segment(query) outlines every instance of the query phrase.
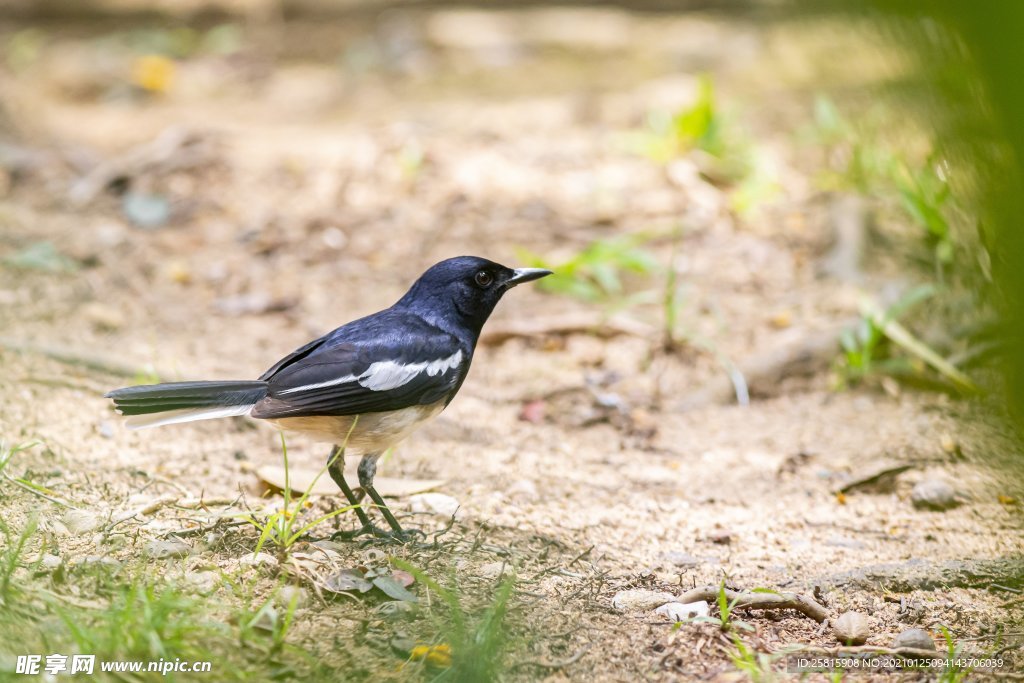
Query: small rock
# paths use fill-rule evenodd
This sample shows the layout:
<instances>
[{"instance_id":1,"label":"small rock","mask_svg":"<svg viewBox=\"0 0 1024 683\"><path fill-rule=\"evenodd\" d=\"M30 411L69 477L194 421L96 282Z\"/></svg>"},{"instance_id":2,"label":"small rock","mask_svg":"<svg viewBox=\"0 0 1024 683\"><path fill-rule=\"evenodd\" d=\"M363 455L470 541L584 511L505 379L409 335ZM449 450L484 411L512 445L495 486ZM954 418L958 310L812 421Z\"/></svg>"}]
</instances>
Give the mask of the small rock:
<instances>
[{"instance_id":1,"label":"small rock","mask_svg":"<svg viewBox=\"0 0 1024 683\"><path fill-rule=\"evenodd\" d=\"M428 492L411 496L409 500L412 511L416 513L427 513L437 515L443 517L450 518L456 514L460 507L459 502L453 497L445 494Z\"/></svg>"},{"instance_id":2,"label":"small rock","mask_svg":"<svg viewBox=\"0 0 1024 683\"><path fill-rule=\"evenodd\" d=\"M276 567L278 563L277 559L268 553L261 552L253 554L245 554L240 560L240 564L244 566L255 567Z\"/></svg>"},{"instance_id":3,"label":"small rock","mask_svg":"<svg viewBox=\"0 0 1024 683\"><path fill-rule=\"evenodd\" d=\"M666 617L673 622L679 622L698 617L709 615L709 604L705 601L698 601L691 603L685 603L673 602L667 603L655 609L655 613Z\"/></svg>"},{"instance_id":4,"label":"small rock","mask_svg":"<svg viewBox=\"0 0 1024 683\"><path fill-rule=\"evenodd\" d=\"M663 554L663 558L674 566L681 567L697 567L702 563L701 559L688 553L677 551L669 551Z\"/></svg>"},{"instance_id":5,"label":"small rock","mask_svg":"<svg viewBox=\"0 0 1024 683\"><path fill-rule=\"evenodd\" d=\"M832 624L833 632L837 642L844 645L863 645L871 634L869 618L860 612L847 611L837 618Z\"/></svg>"},{"instance_id":6,"label":"small rock","mask_svg":"<svg viewBox=\"0 0 1024 683\"><path fill-rule=\"evenodd\" d=\"M57 569L62 563L61 557L55 555L46 553L41 556L40 561L40 565L42 569L50 571Z\"/></svg>"},{"instance_id":7,"label":"small rock","mask_svg":"<svg viewBox=\"0 0 1024 683\"><path fill-rule=\"evenodd\" d=\"M936 650L934 641L927 631L917 628L913 628L902 632L893 639L891 646L893 649L906 648L929 650Z\"/></svg>"},{"instance_id":8,"label":"small rock","mask_svg":"<svg viewBox=\"0 0 1024 683\"><path fill-rule=\"evenodd\" d=\"M715 544L724 545L728 545L732 543L733 533L727 530L722 530L708 535L707 540Z\"/></svg>"},{"instance_id":9,"label":"small rock","mask_svg":"<svg viewBox=\"0 0 1024 683\"><path fill-rule=\"evenodd\" d=\"M63 517L64 524L68 531L72 535L82 535L92 531L99 527L101 522L98 516L84 510L68 510Z\"/></svg>"},{"instance_id":10,"label":"small rock","mask_svg":"<svg viewBox=\"0 0 1024 683\"><path fill-rule=\"evenodd\" d=\"M519 415L519 420L535 424L539 424L543 422L545 418L546 408L546 402L542 399L536 399L524 403L521 408Z\"/></svg>"},{"instance_id":11,"label":"small rock","mask_svg":"<svg viewBox=\"0 0 1024 683\"><path fill-rule=\"evenodd\" d=\"M121 568L121 563L115 559L110 557L104 556L89 555L81 558L75 561L75 567L84 569L103 568L111 570L116 570Z\"/></svg>"},{"instance_id":12,"label":"small rock","mask_svg":"<svg viewBox=\"0 0 1024 683\"><path fill-rule=\"evenodd\" d=\"M380 549L370 548L363 553L363 564L369 566L388 563L388 554Z\"/></svg>"},{"instance_id":13,"label":"small rock","mask_svg":"<svg viewBox=\"0 0 1024 683\"><path fill-rule=\"evenodd\" d=\"M645 589L632 589L618 592L612 599L612 608L623 612L652 610L659 606L674 601L674 596L670 593Z\"/></svg>"},{"instance_id":14,"label":"small rock","mask_svg":"<svg viewBox=\"0 0 1024 683\"><path fill-rule=\"evenodd\" d=\"M294 600L296 608L303 608L309 603L309 595L308 591L300 586L289 585L285 585L276 593L275 598L278 604L286 609L290 608Z\"/></svg>"},{"instance_id":15,"label":"small rock","mask_svg":"<svg viewBox=\"0 0 1024 683\"><path fill-rule=\"evenodd\" d=\"M185 581L197 592L202 595L207 595L213 592L221 580L217 572L207 570L185 573Z\"/></svg>"},{"instance_id":16,"label":"small rock","mask_svg":"<svg viewBox=\"0 0 1024 683\"><path fill-rule=\"evenodd\" d=\"M523 502L536 501L539 497L539 489L533 481L526 479L521 479L514 482L507 488L505 493L507 498L511 500Z\"/></svg>"},{"instance_id":17,"label":"small rock","mask_svg":"<svg viewBox=\"0 0 1024 683\"><path fill-rule=\"evenodd\" d=\"M479 574L482 578L491 579L496 579L503 576L508 571L509 567L507 562L495 561L481 566L479 570Z\"/></svg>"},{"instance_id":18,"label":"small rock","mask_svg":"<svg viewBox=\"0 0 1024 683\"><path fill-rule=\"evenodd\" d=\"M254 618L250 621L249 625L251 628L268 632L273 632L278 620L278 612L272 607L268 605L261 609Z\"/></svg>"},{"instance_id":19,"label":"small rock","mask_svg":"<svg viewBox=\"0 0 1024 683\"><path fill-rule=\"evenodd\" d=\"M115 331L121 328L125 323L125 316L121 311L109 305L99 302L91 302L82 306L79 313L92 324L97 330L111 331Z\"/></svg>"},{"instance_id":20,"label":"small rock","mask_svg":"<svg viewBox=\"0 0 1024 683\"><path fill-rule=\"evenodd\" d=\"M946 510L960 505L955 491L947 482L936 479L922 481L913 487L911 497L914 506L920 509L939 510Z\"/></svg>"},{"instance_id":21,"label":"small rock","mask_svg":"<svg viewBox=\"0 0 1024 683\"><path fill-rule=\"evenodd\" d=\"M122 211L129 221L138 227L151 230L159 228L166 224L170 217L170 204L166 197L156 194L150 194L130 191L125 194L122 201Z\"/></svg>"},{"instance_id":22,"label":"small rock","mask_svg":"<svg viewBox=\"0 0 1024 683\"><path fill-rule=\"evenodd\" d=\"M114 438L115 433L114 424L109 420L101 420L98 426L98 432L101 437L108 439Z\"/></svg>"},{"instance_id":23,"label":"small rock","mask_svg":"<svg viewBox=\"0 0 1024 683\"><path fill-rule=\"evenodd\" d=\"M163 541L158 540L150 542L145 549L145 553L150 557L156 559L163 559L184 558L191 554L192 548L186 543L178 539Z\"/></svg>"},{"instance_id":24,"label":"small rock","mask_svg":"<svg viewBox=\"0 0 1024 683\"><path fill-rule=\"evenodd\" d=\"M381 616L390 621L400 621L411 617L416 611L416 604L411 602L395 600L382 603L375 609Z\"/></svg>"},{"instance_id":25,"label":"small rock","mask_svg":"<svg viewBox=\"0 0 1024 683\"><path fill-rule=\"evenodd\" d=\"M416 641L411 637L404 635L397 635L390 639L389 644L393 651L400 656L404 657L408 657L412 651L416 646Z\"/></svg>"},{"instance_id":26,"label":"small rock","mask_svg":"<svg viewBox=\"0 0 1024 683\"><path fill-rule=\"evenodd\" d=\"M373 584L370 580L366 579L364 573L358 568L350 568L341 570L327 577L321 585L326 590L333 593L351 592L356 591L363 593L369 592L373 588Z\"/></svg>"}]
</instances>

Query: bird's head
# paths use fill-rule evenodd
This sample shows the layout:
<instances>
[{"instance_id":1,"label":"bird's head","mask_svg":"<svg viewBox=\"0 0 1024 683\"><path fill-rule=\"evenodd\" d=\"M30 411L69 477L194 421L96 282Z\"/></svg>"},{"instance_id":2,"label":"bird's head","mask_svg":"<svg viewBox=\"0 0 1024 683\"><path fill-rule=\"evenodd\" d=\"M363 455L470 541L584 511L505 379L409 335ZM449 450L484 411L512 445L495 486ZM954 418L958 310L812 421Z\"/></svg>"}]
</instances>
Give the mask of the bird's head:
<instances>
[{"instance_id":1,"label":"bird's head","mask_svg":"<svg viewBox=\"0 0 1024 683\"><path fill-rule=\"evenodd\" d=\"M544 277L551 274L550 270L534 268L513 269L483 258L470 256L460 256L439 262L425 272L396 305L413 311L431 321L455 323L477 334L505 292L517 285Z\"/></svg>"}]
</instances>

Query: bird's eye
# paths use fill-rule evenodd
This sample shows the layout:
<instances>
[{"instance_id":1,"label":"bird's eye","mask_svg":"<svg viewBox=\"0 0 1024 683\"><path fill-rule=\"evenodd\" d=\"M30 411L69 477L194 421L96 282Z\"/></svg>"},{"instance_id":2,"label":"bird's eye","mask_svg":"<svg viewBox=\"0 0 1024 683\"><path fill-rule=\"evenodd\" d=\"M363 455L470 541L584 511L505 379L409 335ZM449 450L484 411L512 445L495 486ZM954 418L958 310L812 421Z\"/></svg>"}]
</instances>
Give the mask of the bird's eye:
<instances>
[{"instance_id":1,"label":"bird's eye","mask_svg":"<svg viewBox=\"0 0 1024 683\"><path fill-rule=\"evenodd\" d=\"M493 276L488 271L482 270L477 272L474 278L475 283L480 287L483 288L489 287L493 281Z\"/></svg>"}]
</instances>

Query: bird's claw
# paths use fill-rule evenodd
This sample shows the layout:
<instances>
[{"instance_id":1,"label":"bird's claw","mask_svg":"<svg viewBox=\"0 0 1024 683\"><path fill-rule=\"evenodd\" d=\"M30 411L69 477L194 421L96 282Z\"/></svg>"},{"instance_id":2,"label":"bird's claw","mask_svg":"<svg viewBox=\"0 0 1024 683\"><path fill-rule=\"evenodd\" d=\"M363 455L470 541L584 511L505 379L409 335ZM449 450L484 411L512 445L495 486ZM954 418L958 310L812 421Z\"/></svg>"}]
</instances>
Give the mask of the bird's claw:
<instances>
[{"instance_id":1,"label":"bird's claw","mask_svg":"<svg viewBox=\"0 0 1024 683\"><path fill-rule=\"evenodd\" d=\"M339 540L352 541L361 536L371 536L372 538L365 539L363 543L372 543L376 541L404 545L426 537L426 533L419 529L409 529L393 530L383 529L373 524L369 524L352 531L338 531L331 536L331 540Z\"/></svg>"}]
</instances>

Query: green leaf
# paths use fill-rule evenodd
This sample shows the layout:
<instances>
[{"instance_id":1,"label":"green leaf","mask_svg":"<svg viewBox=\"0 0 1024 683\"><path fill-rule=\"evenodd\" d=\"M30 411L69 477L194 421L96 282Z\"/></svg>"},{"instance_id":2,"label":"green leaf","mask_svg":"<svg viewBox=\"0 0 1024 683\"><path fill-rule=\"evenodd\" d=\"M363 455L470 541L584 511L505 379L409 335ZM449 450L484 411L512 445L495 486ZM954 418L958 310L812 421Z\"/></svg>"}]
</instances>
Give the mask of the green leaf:
<instances>
[{"instance_id":1,"label":"green leaf","mask_svg":"<svg viewBox=\"0 0 1024 683\"><path fill-rule=\"evenodd\" d=\"M5 263L11 267L29 270L37 270L52 273L61 273L72 272L77 269L77 264L70 258L60 253L52 243L43 241L31 244L15 254L4 259Z\"/></svg>"}]
</instances>

